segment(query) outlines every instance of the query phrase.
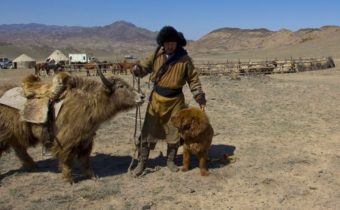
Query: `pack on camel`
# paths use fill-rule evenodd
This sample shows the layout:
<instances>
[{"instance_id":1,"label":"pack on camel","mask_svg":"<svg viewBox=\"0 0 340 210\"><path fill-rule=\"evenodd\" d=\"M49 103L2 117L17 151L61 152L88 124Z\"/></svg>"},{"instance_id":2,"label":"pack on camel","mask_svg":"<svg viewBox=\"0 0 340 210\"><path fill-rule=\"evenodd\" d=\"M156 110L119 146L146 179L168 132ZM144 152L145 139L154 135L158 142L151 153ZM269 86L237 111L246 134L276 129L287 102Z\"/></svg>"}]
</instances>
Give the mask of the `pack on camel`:
<instances>
[{"instance_id":1,"label":"pack on camel","mask_svg":"<svg viewBox=\"0 0 340 210\"><path fill-rule=\"evenodd\" d=\"M84 175L88 177L93 177L94 173L90 166L90 154L92 150L94 136L100 125L104 122L112 118L119 112L130 109L143 102L144 96L133 90L126 82L119 78L113 77L107 78L99 71L101 82L96 81L79 77L75 77L63 72L56 75L53 79L52 84L47 84L41 81L37 76L31 75L27 77L23 80L22 89L27 98L26 105L29 100L42 100L47 98L47 101L63 101L61 108L52 125L47 125L49 121L38 124L20 120L23 118L20 110L16 109L4 104L0 104L0 158L2 153L12 147L26 169L32 169L35 165L34 161L27 152L27 148L47 141L45 133L47 127L52 127L54 132L49 134L53 141L50 150L54 156L58 159L63 179L68 182L73 183L72 170L73 159L77 159ZM5 96L10 86L0 86L0 96ZM33 112L29 108L28 112Z\"/></svg>"}]
</instances>

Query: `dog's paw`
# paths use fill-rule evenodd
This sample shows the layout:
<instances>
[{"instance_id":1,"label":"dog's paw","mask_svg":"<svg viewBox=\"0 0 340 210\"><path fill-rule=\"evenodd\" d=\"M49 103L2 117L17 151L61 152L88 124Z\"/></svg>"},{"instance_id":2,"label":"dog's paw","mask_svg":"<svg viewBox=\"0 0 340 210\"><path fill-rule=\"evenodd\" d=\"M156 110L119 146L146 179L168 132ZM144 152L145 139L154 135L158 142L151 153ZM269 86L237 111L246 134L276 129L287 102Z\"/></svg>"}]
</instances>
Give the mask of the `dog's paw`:
<instances>
[{"instance_id":1,"label":"dog's paw","mask_svg":"<svg viewBox=\"0 0 340 210\"><path fill-rule=\"evenodd\" d=\"M206 170L202 170L200 172L202 177L203 176L208 176L209 174L210 173Z\"/></svg>"},{"instance_id":2,"label":"dog's paw","mask_svg":"<svg viewBox=\"0 0 340 210\"><path fill-rule=\"evenodd\" d=\"M188 170L188 168L184 167L182 167L181 170L183 172L187 172Z\"/></svg>"}]
</instances>

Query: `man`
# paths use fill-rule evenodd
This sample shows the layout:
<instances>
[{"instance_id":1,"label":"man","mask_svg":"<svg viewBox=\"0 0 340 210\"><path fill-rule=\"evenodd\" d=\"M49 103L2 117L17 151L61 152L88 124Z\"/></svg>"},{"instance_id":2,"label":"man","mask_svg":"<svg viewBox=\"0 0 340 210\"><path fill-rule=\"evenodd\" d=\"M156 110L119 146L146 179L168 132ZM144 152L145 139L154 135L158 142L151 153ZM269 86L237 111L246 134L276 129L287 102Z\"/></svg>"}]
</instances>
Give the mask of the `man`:
<instances>
[{"instance_id":1,"label":"man","mask_svg":"<svg viewBox=\"0 0 340 210\"><path fill-rule=\"evenodd\" d=\"M165 26L160 31L157 37L158 47L154 53L139 64L133 67L132 72L136 77L143 77L150 73L150 79L153 83L153 88L151 92L144 122L138 144L138 164L133 172L135 176L140 176L143 172L146 166L146 161L148 160L150 149L154 149L155 145L158 140L166 140L167 144L167 167L174 172L178 171L178 167L174 162L180 142L180 139L176 128L171 125L170 120L171 116L179 110L185 108L185 100L182 92L182 88L187 82L197 104L198 103L203 110L206 104L205 94L202 89L200 81L191 59L183 48L186 44L186 40L181 32L177 32L176 29L170 26Z\"/></svg>"}]
</instances>

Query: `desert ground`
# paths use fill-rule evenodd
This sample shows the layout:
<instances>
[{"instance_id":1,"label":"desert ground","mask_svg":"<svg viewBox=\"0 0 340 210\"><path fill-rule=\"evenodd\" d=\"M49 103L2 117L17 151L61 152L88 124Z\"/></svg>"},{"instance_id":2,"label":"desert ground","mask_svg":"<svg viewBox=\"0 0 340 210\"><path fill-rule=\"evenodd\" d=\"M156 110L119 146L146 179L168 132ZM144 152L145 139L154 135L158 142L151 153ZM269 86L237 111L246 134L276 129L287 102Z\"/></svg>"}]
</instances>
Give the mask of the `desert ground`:
<instances>
[{"instance_id":1,"label":"desert ground","mask_svg":"<svg viewBox=\"0 0 340 210\"><path fill-rule=\"evenodd\" d=\"M193 157L191 171L172 173L166 167L166 144L160 141L155 150L151 153L146 175L135 179L127 172L134 152L134 142L133 138L135 110L121 113L110 121L103 124L96 134L94 149L91 156L92 165L98 177L95 181L81 178L78 167L73 172L78 182L72 185L63 183L55 159L49 156L43 156L41 145L28 150L37 163L38 169L32 172L22 170L20 162L13 152L4 154L0 160L0 209L150 209L326 209L340 209L340 59L336 60L337 67L331 69L297 73L250 76L242 76L240 80L233 80L224 76L202 76L201 80L208 99L206 111L215 130L215 134L209 155L214 161L208 164L210 175L206 177L200 177L197 160ZM19 83L22 78L34 70L0 70L0 83ZM185 91L187 103L192 106L197 106L186 86ZM225 154L234 155L235 161L229 162L223 159L217 160ZM182 165L182 153L180 148L177 160L178 165ZM147 91L147 78L141 82L143 90ZM124 79L131 82L131 75L123 75ZM141 108L144 114L146 104Z\"/></svg>"}]
</instances>

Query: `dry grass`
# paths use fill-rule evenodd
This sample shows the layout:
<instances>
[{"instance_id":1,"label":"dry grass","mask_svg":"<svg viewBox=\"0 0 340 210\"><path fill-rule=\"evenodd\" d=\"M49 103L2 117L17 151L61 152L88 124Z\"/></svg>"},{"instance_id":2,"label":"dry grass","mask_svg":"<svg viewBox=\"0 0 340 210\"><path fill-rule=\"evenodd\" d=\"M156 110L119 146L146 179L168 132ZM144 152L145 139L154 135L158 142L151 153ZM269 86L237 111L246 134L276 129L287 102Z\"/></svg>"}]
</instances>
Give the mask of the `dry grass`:
<instances>
[{"instance_id":1,"label":"dry grass","mask_svg":"<svg viewBox=\"0 0 340 210\"><path fill-rule=\"evenodd\" d=\"M29 150L40 168L37 172L19 172L20 164L14 153L5 154L0 160L0 209L155 209L338 209L340 205L340 157L339 153L340 127L340 67L334 69L300 73L250 77L243 77L237 81L220 76L212 77L201 77L208 100L207 112L216 133L211 150L210 155L218 158L225 153L234 153L238 160L232 164L214 162L209 164L211 175L205 178L200 176L196 167L186 173L171 173L165 168L165 158L159 155L161 150L164 154L166 146L160 143L152 153L149 167L161 166L159 170L140 178L132 178L127 172L133 150L133 144L131 140L133 133L134 111L120 114L114 119L101 127L97 134L91 160L99 180L80 180L74 186L66 185L61 181L56 162L48 157L42 157L40 146ZM12 72L0 72L0 82L11 80L19 81L28 70ZM186 87L187 102L191 105L196 105ZM180 150L177 162L181 163L182 156ZM197 160L193 159L193 165L197 164ZM146 89L145 79L142 87ZM338 59L335 65L340 65ZM124 76L127 81L131 78Z\"/></svg>"}]
</instances>

